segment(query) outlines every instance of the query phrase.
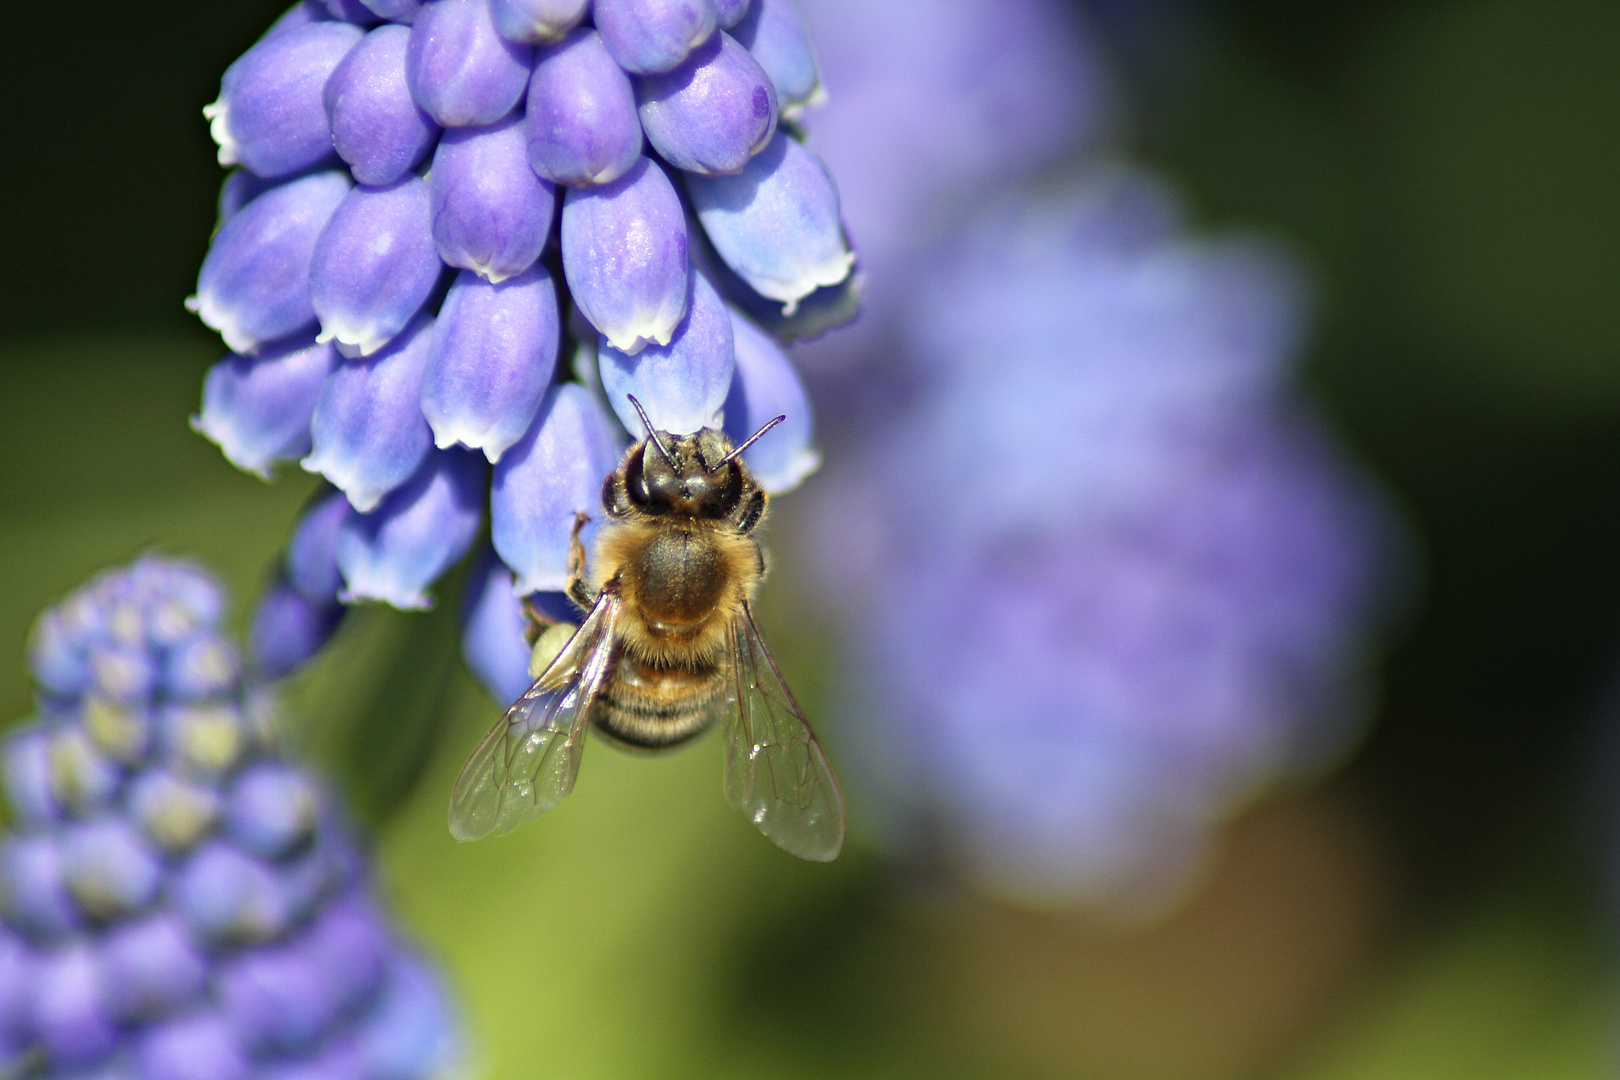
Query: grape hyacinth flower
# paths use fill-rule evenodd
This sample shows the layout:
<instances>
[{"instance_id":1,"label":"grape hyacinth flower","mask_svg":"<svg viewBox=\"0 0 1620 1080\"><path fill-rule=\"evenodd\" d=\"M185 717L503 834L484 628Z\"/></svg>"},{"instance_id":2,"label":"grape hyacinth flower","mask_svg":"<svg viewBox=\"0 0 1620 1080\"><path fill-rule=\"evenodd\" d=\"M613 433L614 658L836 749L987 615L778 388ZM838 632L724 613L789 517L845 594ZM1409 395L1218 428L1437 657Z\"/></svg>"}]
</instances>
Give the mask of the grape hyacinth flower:
<instances>
[{"instance_id":1,"label":"grape hyacinth flower","mask_svg":"<svg viewBox=\"0 0 1620 1080\"><path fill-rule=\"evenodd\" d=\"M1297 276L1280 254L1254 242L1185 240L1172 198L1146 177L1110 171L1050 201L1008 200L938 258L911 313L906 353L922 382L912 409L850 462L857 474L829 492L839 532L822 541L829 590L858 600L848 662L857 671L843 735L863 752L849 755L895 846L944 855L994 891L1021 899L1085 904L1137 917L1164 908L1192 879L1215 823L1265 786L1328 764L1355 732L1364 646L1378 614L1392 528L1378 495L1336 452L1287 386L1302 324Z\"/></svg>"},{"instance_id":2,"label":"grape hyacinth flower","mask_svg":"<svg viewBox=\"0 0 1620 1080\"><path fill-rule=\"evenodd\" d=\"M39 619L29 656L38 688L38 716L9 735L0 754L14 821L0 848L0 1072L7 1076L239 1080L341 1076L355 1080L427 1080L448 1075L457 1063L458 1030L433 967L395 935L371 894L363 857L323 786L278 755L263 693L242 682L236 652L218 629L225 602L216 583L192 564L150 557L99 577Z\"/></svg>"},{"instance_id":3,"label":"grape hyacinth flower","mask_svg":"<svg viewBox=\"0 0 1620 1080\"><path fill-rule=\"evenodd\" d=\"M796 0L333 0L295 6L226 72L218 100L204 110L230 175L220 196L220 226L188 304L233 350L210 374L194 426L240 467L268 478L278 463L297 461L335 487L346 511L322 494L295 533L330 536L330 544L293 542L253 624L254 651L264 672L284 674L315 655L339 624L342 605L369 599L413 609L433 604L432 586L487 530L500 563L481 583L507 577L514 599L561 589L574 514L597 512L600 483L639 426L624 395L636 393L656 426L681 434L708 425L740 432L771 406L790 412L787 426L748 451L769 491L786 492L816 466L806 394L781 345L853 317L856 273L831 173L782 120L821 100L820 71ZM474 601L468 613L467 648L500 625Z\"/></svg>"}]
</instances>

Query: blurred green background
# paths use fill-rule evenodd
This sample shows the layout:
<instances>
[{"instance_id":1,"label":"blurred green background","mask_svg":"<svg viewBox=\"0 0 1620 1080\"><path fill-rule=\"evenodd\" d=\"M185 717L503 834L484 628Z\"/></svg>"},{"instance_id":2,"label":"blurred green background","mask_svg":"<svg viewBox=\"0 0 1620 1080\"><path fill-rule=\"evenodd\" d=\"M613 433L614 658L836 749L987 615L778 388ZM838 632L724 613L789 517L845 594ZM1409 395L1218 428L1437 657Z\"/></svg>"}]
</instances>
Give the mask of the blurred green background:
<instances>
[{"instance_id":1,"label":"blurred green background","mask_svg":"<svg viewBox=\"0 0 1620 1080\"><path fill-rule=\"evenodd\" d=\"M1194 7L1191 45L1171 55L1126 40L1120 55L1147 105L1131 139L1136 154L1180 183L1204 225L1262 227L1302 249L1321 288L1307 381L1323 410L1383 477L1412 521L1423 551L1423 595L1388 653L1378 719L1361 751L1322 789L1278 795L1234 821L1197 897L1163 925L1123 933L1069 914L1013 912L892 872L856 846L831 867L800 864L765 844L719 798L717 742L656 762L593 749L575 796L539 826L475 846L452 843L442 813L451 778L496 708L458 668L443 696L415 693L425 657L451 662L451 622L363 611L331 655L289 693L309 750L346 780L359 815L376 825L381 879L404 919L455 974L485 1076L555 1078L903 1077L1161 1080L1596 1078L1615 1074L1620 1010L1605 873L1620 876L1614 823L1598 816L1620 764L1604 757L1602 729L1620 642L1620 4L1558 0L1233 2ZM296 472L267 485L235 471L185 424L219 344L182 310L210 231L219 174L200 114L224 68L276 15L279 4L11 4L0 39L0 197L0 708L19 719L30 709L23 646L33 616L96 569L150 549L198 556L223 573L245 610L312 483ZM790 574L775 577L763 601L785 669L813 706L836 673L817 661L826 643L802 627Z\"/></svg>"}]
</instances>

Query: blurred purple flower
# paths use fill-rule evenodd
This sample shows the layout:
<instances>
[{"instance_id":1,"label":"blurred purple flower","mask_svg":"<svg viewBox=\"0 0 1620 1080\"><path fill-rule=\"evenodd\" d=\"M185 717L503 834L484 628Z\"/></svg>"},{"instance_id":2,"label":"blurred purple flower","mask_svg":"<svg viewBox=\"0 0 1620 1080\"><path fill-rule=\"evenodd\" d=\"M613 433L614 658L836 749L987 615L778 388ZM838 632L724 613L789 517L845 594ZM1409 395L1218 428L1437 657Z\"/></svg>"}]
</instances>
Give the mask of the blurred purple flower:
<instances>
[{"instance_id":1,"label":"blurred purple flower","mask_svg":"<svg viewBox=\"0 0 1620 1080\"><path fill-rule=\"evenodd\" d=\"M926 249L997 188L1031 177L1069 153L1094 147L1106 136L1116 107L1112 78L1074 3L1054 0L801 0L829 96L825 106L805 118L809 146L837 178L843 218L859 250L866 283L862 318L845 333L815 343L800 354L828 366L883 355ZM780 60L767 50L770 16L785 0L767 0L760 9L760 37L750 46L774 77ZM778 86L784 103L798 91Z\"/></svg>"},{"instance_id":2,"label":"blurred purple flower","mask_svg":"<svg viewBox=\"0 0 1620 1080\"><path fill-rule=\"evenodd\" d=\"M290 552L252 624L259 672L280 675L309 660L339 625L342 600L372 598L410 607L426 605L429 585L468 549L482 492L413 482L467 448L491 461L491 534L516 590L558 589L571 514L597 509L599 484L623 442L628 390L657 418L682 432L706 423L741 432L767 407L788 410L789 424L751 451L772 490L787 491L816 465L807 396L790 362L766 333L801 338L854 317L854 304L819 305L818 294L849 287L854 264L831 174L777 120L820 99L820 75L798 0L310 0L289 11L227 73L207 114L224 164L241 163L220 192L220 224L189 305L236 352L212 371L195 425L241 467L267 476L277 462L297 458L342 490L354 512L332 588L315 595L298 583L303 559ZM731 307L759 318L737 346ZM501 671L510 642L497 646L481 672ZM466 646L489 639L486 621L473 620Z\"/></svg>"},{"instance_id":3,"label":"blurred purple flower","mask_svg":"<svg viewBox=\"0 0 1620 1080\"><path fill-rule=\"evenodd\" d=\"M930 837L993 890L1025 898L1087 903L1142 915L1175 898L1196 869L1212 825L1267 785L1328 763L1356 733L1365 647L1381 610L1394 528L1379 495L1335 450L1287 386L1300 338L1301 290L1286 258L1254 242L1185 240L1172 198L1144 176L1107 171L1048 201L1009 201L993 209L939 256L908 314L906 350L921 383L914 406L845 466L862 471L832 492L844 531L823 541L827 580L857 602L850 664L862 672L843 732L863 752L848 755L900 847Z\"/></svg>"},{"instance_id":4,"label":"blurred purple flower","mask_svg":"<svg viewBox=\"0 0 1620 1080\"><path fill-rule=\"evenodd\" d=\"M58 681L41 685L41 717L10 734L2 750L8 794L24 807L0 849L0 1068L6 1075L230 1078L279 1075L341 1075L359 1080L431 1080L457 1064L459 1033L443 989L429 966L396 937L371 900L363 860L328 793L305 772L279 760L236 668L228 663L201 693L177 688L172 680L112 706L94 684L66 694ZM98 578L40 620L31 660L38 671L76 670L110 651L138 656L153 670L173 669L178 656L235 655L219 630L223 601L213 581L187 564L149 557ZM340 1074L321 1070L334 1055L382 1043L389 1051ZM91 761L103 761L111 790L91 804L79 795ZM133 743L123 735L159 714L171 718L162 738ZM410 1003L409 1038L401 1039L401 1000ZM71 755L50 746L79 746Z\"/></svg>"}]
</instances>

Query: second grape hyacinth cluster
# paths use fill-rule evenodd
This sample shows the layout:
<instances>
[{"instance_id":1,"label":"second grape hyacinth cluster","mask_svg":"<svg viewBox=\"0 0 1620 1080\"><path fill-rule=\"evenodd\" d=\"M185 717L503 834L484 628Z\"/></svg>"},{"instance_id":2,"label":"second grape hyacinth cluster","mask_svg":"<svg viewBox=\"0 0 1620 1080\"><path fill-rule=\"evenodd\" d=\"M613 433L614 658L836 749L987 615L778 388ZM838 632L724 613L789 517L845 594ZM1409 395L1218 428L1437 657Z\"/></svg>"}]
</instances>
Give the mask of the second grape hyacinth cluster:
<instances>
[{"instance_id":1,"label":"second grape hyacinth cluster","mask_svg":"<svg viewBox=\"0 0 1620 1080\"><path fill-rule=\"evenodd\" d=\"M225 596L213 578L189 563L146 555L130 566L107 571L48 612L36 623L29 658L37 689L36 714L0 743L0 783L12 815L0 838L0 1077L53 1080L434 1080L457 1075L464 1061L459 1024L435 966L399 937L378 903L361 841L351 832L333 794L312 773L282 756L274 702L245 677L223 629Z\"/></svg>"},{"instance_id":2,"label":"second grape hyacinth cluster","mask_svg":"<svg viewBox=\"0 0 1620 1080\"><path fill-rule=\"evenodd\" d=\"M504 697L519 674L511 641L520 596L562 589L574 513L596 511L600 484L640 425L628 396L639 398L655 427L677 433L721 427L736 440L780 412L789 419L746 455L767 491L790 490L817 464L805 391L779 343L817 332L850 315L857 282L832 177L798 138L791 119L821 93L803 13L788 0L304 0L225 71L219 98L204 111L229 174L221 193L218 228L188 305L233 351L209 372L195 425L239 467L268 477L279 462L298 461L338 490L313 504L296 530L280 580L261 605L253 638L265 674L281 674L318 652L351 602L375 600L406 609L430 606L429 588L478 541L487 504L493 553L480 560L468 635L495 634L487 649L468 639L475 668Z\"/></svg>"}]
</instances>

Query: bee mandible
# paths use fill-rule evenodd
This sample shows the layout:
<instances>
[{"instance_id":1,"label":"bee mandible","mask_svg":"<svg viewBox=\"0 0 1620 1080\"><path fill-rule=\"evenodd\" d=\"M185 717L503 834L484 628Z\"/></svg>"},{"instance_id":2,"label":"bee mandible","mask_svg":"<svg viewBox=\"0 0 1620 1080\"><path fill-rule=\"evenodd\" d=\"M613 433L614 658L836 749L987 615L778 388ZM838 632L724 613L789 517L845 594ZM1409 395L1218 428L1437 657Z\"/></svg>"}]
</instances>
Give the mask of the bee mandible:
<instances>
[{"instance_id":1,"label":"bee mandible","mask_svg":"<svg viewBox=\"0 0 1620 1080\"><path fill-rule=\"evenodd\" d=\"M450 832L460 841L503 832L555 806L574 788L588 727L622 747L653 753L675 749L722 723L725 797L775 844L800 858L830 862L841 849L846 821L842 796L820 744L763 642L750 605L766 566L754 533L765 516L769 498L741 459L741 453L785 417L778 416L736 448L722 431L707 428L682 436L654 429L638 401L630 398L649 436L631 447L602 487L603 524L588 561L580 533L588 518L577 515L571 540L567 594L584 616L579 628L472 754L452 790Z\"/></svg>"}]
</instances>

